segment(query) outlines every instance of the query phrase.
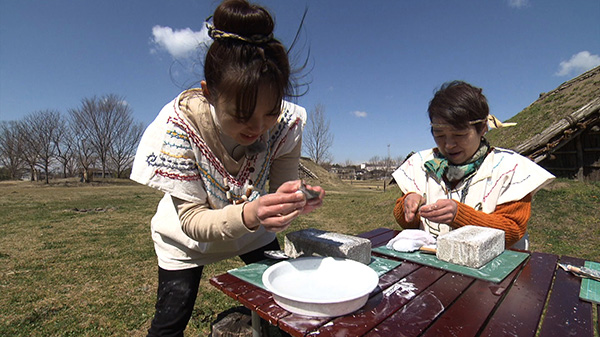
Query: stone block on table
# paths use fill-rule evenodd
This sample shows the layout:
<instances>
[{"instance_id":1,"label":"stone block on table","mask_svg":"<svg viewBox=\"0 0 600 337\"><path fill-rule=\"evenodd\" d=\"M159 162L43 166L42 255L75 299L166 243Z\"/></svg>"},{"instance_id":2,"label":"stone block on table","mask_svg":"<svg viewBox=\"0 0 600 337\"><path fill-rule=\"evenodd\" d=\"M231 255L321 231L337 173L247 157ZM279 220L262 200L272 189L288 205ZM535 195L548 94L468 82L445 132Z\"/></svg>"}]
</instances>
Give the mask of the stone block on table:
<instances>
[{"instance_id":1,"label":"stone block on table","mask_svg":"<svg viewBox=\"0 0 600 337\"><path fill-rule=\"evenodd\" d=\"M370 263L371 259L371 241L365 238L310 228L289 233L284 237L284 252L289 256L293 258L308 256L337 257L351 259L366 264Z\"/></svg>"},{"instance_id":2,"label":"stone block on table","mask_svg":"<svg viewBox=\"0 0 600 337\"><path fill-rule=\"evenodd\" d=\"M477 226L464 226L439 236L437 240L437 250L436 254L437 258L443 261L449 262L473 268L479 268L487 263L502 253L505 248L505 234L502 230Z\"/></svg>"}]
</instances>

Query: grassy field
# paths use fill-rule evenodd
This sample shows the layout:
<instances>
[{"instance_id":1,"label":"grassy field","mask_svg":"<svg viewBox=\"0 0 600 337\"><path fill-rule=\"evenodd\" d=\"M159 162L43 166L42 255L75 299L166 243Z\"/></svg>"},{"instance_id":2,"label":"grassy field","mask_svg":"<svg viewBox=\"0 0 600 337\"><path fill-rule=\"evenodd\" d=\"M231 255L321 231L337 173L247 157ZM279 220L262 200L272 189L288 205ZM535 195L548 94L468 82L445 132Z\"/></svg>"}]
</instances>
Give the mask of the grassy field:
<instances>
[{"instance_id":1,"label":"grassy field","mask_svg":"<svg viewBox=\"0 0 600 337\"><path fill-rule=\"evenodd\" d=\"M90 185L62 181L47 185L25 182L0 182L0 336L144 336L153 313L156 285L156 264L150 232L149 223L161 195L152 189L126 181L97 182ZM588 183L560 180L535 195L530 226L532 250L573 256L600 262L600 248L597 242L600 235L600 183ZM397 228L391 212L399 191L395 185L384 190L382 184L366 183L330 185L324 206L315 212L296 220L290 231L312 227L354 235L378 227ZM218 314L238 304L208 285L208 278L243 264L236 258L206 267L196 306L186 333L190 336L206 336Z\"/></svg>"}]
</instances>

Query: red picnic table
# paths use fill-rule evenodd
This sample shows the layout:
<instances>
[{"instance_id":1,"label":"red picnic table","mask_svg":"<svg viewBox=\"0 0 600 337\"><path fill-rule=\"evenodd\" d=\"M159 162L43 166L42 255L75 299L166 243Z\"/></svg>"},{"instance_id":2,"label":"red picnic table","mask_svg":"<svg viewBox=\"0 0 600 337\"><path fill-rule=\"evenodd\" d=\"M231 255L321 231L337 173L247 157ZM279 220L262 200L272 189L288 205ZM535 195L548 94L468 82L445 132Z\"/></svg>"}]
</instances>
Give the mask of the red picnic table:
<instances>
[{"instance_id":1,"label":"red picnic table","mask_svg":"<svg viewBox=\"0 0 600 337\"><path fill-rule=\"evenodd\" d=\"M534 252L499 284L404 260L399 266L380 276L378 287L369 295L369 299L364 307L345 316L329 318L314 318L288 312L275 303L270 292L227 273L210 278L211 284L252 311L254 323L260 317L293 336L474 336L537 336L594 336L594 330L600 330L599 324L594 325L594 311L598 316L596 322L600 321L600 312L598 304L580 300L579 295L581 279L557 267L557 262L574 265L583 265L583 259ZM385 228L380 228L358 235L371 240L373 248L384 245L400 232ZM410 294L396 291L401 282L411 282L414 286Z\"/></svg>"}]
</instances>

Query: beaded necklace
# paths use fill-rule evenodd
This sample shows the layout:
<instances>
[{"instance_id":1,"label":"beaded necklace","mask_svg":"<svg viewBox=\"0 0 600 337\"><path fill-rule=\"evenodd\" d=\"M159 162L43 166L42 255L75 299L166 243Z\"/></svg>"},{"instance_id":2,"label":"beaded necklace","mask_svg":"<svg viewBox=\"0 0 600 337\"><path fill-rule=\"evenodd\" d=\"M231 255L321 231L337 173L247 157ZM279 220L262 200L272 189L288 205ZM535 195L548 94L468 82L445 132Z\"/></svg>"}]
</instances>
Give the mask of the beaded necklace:
<instances>
[{"instance_id":1,"label":"beaded necklace","mask_svg":"<svg viewBox=\"0 0 600 337\"><path fill-rule=\"evenodd\" d=\"M227 199L230 203L235 205L243 203L248 201L248 199L251 195L254 189L253 185L252 180L248 180L248 187L246 190L245 194L241 196L241 199L239 199L235 200L232 196L231 192L231 188L229 185L228 180L227 178L223 178L223 182L224 188L226 192L226 197Z\"/></svg>"}]
</instances>

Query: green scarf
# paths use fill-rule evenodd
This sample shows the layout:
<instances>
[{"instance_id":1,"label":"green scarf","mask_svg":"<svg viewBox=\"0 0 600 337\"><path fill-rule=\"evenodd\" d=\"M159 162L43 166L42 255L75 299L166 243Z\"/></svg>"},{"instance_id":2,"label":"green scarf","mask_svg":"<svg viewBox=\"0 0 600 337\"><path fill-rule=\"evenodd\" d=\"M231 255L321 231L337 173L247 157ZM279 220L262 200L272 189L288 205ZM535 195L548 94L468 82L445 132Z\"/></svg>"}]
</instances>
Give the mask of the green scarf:
<instances>
[{"instance_id":1,"label":"green scarf","mask_svg":"<svg viewBox=\"0 0 600 337\"><path fill-rule=\"evenodd\" d=\"M459 181L477 171L484 160L490 149L490 145L486 139L482 138L479 148L469 160L463 164L459 165L455 165L451 163L440 153L438 149L434 149L434 158L424 163L426 171L437 177L439 181L445 180L451 182Z\"/></svg>"}]
</instances>

